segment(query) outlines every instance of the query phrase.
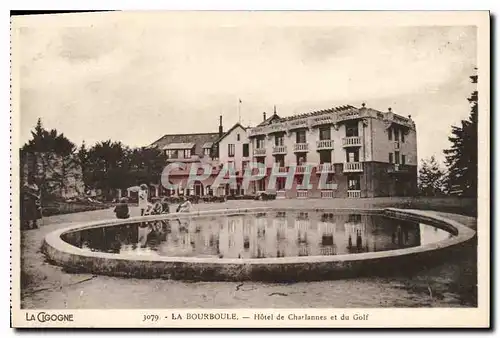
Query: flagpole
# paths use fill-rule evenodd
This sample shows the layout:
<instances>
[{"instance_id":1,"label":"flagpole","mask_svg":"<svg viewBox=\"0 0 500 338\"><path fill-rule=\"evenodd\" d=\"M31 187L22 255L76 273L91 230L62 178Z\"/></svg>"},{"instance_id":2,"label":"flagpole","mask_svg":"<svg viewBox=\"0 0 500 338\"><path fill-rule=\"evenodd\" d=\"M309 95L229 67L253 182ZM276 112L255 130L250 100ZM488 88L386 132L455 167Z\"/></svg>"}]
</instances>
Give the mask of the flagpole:
<instances>
[{"instance_id":1,"label":"flagpole","mask_svg":"<svg viewBox=\"0 0 500 338\"><path fill-rule=\"evenodd\" d=\"M240 123L241 125L241 103L242 103L241 99L239 99L238 106L239 124Z\"/></svg>"}]
</instances>

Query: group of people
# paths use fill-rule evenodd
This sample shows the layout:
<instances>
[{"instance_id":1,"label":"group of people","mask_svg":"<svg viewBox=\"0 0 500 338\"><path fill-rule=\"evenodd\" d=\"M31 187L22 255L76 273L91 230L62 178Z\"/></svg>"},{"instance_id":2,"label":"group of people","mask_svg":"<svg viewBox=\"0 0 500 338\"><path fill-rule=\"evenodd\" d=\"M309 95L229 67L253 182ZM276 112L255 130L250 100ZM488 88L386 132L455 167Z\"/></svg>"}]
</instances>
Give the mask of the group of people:
<instances>
[{"instance_id":1,"label":"group of people","mask_svg":"<svg viewBox=\"0 0 500 338\"><path fill-rule=\"evenodd\" d=\"M148 188L146 184L142 184L138 192L138 203L140 211L141 216L164 214L168 214L170 211L170 206L168 202L166 197L161 199L157 198L154 201L150 202L148 196ZM126 219L130 217L130 214L128 204L128 198L125 197L120 199L120 203L116 206L114 210L116 217L122 219ZM184 196L181 197L181 203L177 206L176 212L191 212L192 206L191 202Z\"/></svg>"}]
</instances>

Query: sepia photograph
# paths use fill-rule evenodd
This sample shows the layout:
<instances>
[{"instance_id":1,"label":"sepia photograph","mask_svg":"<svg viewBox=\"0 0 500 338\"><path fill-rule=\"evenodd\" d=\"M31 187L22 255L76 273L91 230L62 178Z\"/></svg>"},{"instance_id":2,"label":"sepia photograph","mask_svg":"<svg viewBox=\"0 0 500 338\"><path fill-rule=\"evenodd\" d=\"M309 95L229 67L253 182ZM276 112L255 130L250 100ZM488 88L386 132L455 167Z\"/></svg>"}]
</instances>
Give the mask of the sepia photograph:
<instances>
[{"instance_id":1,"label":"sepia photograph","mask_svg":"<svg viewBox=\"0 0 500 338\"><path fill-rule=\"evenodd\" d=\"M11 16L12 190L12 311L14 327L81 326L188 327L218 325L236 327L302 326L489 327L489 146L489 33L489 12L207 12L124 12L17 15ZM396 323L377 310L394 310ZM130 310L127 317L115 316L113 310Z\"/></svg>"}]
</instances>

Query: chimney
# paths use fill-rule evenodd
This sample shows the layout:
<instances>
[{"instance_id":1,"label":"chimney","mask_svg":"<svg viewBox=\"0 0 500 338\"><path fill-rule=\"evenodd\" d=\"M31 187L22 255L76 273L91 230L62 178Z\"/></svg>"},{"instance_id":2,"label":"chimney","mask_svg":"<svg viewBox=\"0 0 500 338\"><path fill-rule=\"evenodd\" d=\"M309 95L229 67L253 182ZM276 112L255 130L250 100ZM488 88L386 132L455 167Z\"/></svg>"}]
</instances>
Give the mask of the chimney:
<instances>
[{"instance_id":1,"label":"chimney","mask_svg":"<svg viewBox=\"0 0 500 338\"><path fill-rule=\"evenodd\" d=\"M222 114L220 117L219 130L219 136L220 138L223 134L222 118Z\"/></svg>"},{"instance_id":2,"label":"chimney","mask_svg":"<svg viewBox=\"0 0 500 338\"><path fill-rule=\"evenodd\" d=\"M263 121L267 120L266 119L266 112L263 112Z\"/></svg>"}]
</instances>

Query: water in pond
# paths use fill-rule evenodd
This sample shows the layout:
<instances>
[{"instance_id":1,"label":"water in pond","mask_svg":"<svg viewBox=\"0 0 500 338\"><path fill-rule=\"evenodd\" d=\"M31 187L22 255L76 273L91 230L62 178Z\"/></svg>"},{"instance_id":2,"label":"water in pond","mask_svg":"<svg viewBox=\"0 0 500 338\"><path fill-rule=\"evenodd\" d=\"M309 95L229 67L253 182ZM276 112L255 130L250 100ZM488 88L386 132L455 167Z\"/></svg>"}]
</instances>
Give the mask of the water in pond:
<instances>
[{"instance_id":1,"label":"water in pond","mask_svg":"<svg viewBox=\"0 0 500 338\"><path fill-rule=\"evenodd\" d=\"M353 254L365 252L384 251L418 246L450 238L450 233L428 225L375 215L359 214L341 214L268 212L268 213L161 221L89 229L65 234L63 240L82 249L101 252L125 254L182 257L256 258Z\"/></svg>"}]
</instances>

